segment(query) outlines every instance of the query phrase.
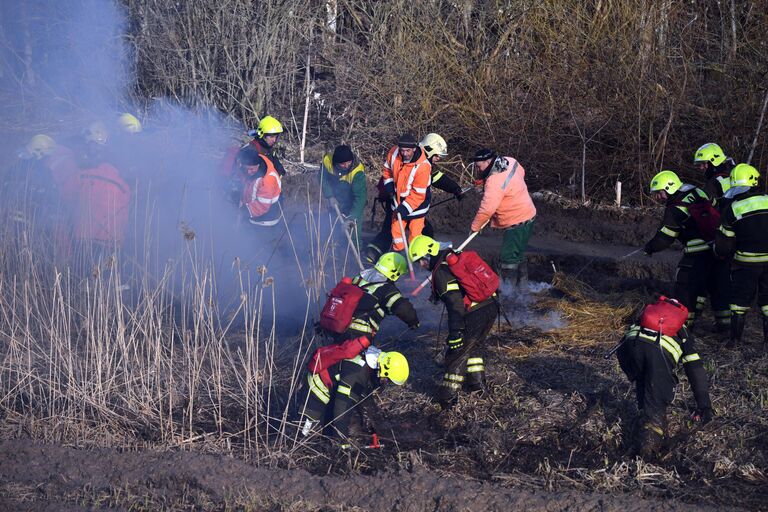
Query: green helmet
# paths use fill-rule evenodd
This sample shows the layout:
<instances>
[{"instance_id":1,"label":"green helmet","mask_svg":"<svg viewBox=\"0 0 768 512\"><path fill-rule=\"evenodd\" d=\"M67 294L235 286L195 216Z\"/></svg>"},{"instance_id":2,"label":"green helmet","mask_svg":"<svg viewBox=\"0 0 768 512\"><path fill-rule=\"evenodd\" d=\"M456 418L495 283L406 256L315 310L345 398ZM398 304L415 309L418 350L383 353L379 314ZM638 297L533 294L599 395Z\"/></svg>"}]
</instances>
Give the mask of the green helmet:
<instances>
[{"instance_id":1,"label":"green helmet","mask_svg":"<svg viewBox=\"0 0 768 512\"><path fill-rule=\"evenodd\" d=\"M387 378L397 385L403 385L406 381L409 375L409 366L406 358L400 352L383 352L378 356L379 370L379 376Z\"/></svg>"},{"instance_id":2,"label":"green helmet","mask_svg":"<svg viewBox=\"0 0 768 512\"><path fill-rule=\"evenodd\" d=\"M272 135L279 134L283 132L283 128L280 122L275 118L271 116L266 116L260 120L257 128L256 133L259 138L262 138L266 135Z\"/></svg>"},{"instance_id":3,"label":"green helmet","mask_svg":"<svg viewBox=\"0 0 768 512\"><path fill-rule=\"evenodd\" d=\"M752 187L757 185L760 177L759 171L754 167L750 165L742 163L733 168L730 174L730 181L731 187L744 186Z\"/></svg>"},{"instance_id":4,"label":"green helmet","mask_svg":"<svg viewBox=\"0 0 768 512\"><path fill-rule=\"evenodd\" d=\"M411 243L409 247L409 256L411 260L415 262L428 255L434 256L438 254L440 244L430 237L425 235L418 235Z\"/></svg>"},{"instance_id":5,"label":"green helmet","mask_svg":"<svg viewBox=\"0 0 768 512\"><path fill-rule=\"evenodd\" d=\"M678 191L682 185L682 182L675 172L668 170L663 170L653 177L650 184L650 192L652 193L661 191L665 191L671 195Z\"/></svg>"},{"instance_id":6,"label":"green helmet","mask_svg":"<svg viewBox=\"0 0 768 512\"><path fill-rule=\"evenodd\" d=\"M694 156L694 163L707 162L711 162L714 166L718 166L726 160L726 156L720 146L715 143L707 143L698 148Z\"/></svg>"},{"instance_id":7,"label":"green helmet","mask_svg":"<svg viewBox=\"0 0 768 512\"><path fill-rule=\"evenodd\" d=\"M391 281L396 281L407 272L407 263L405 259L401 254L393 252L383 253L374 266L374 268Z\"/></svg>"}]
</instances>

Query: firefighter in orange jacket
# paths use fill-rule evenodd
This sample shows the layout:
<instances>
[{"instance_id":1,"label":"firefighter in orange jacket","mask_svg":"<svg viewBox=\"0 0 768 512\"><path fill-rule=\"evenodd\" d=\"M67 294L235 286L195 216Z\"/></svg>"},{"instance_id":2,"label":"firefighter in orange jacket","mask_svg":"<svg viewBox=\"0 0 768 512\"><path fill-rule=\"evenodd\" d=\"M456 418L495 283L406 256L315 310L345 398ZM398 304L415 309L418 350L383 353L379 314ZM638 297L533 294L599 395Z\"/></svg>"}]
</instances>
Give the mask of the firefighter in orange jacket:
<instances>
[{"instance_id":1,"label":"firefighter in orange jacket","mask_svg":"<svg viewBox=\"0 0 768 512\"><path fill-rule=\"evenodd\" d=\"M281 218L281 209L279 203L281 192L281 178L272 161L267 157L250 148L246 148L238 156L241 177L244 183L240 204L244 215L253 226L270 227L277 225Z\"/></svg>"},{"instance_id":2,"label":"firefighter in orange jacket","mask_svg":"<svg viewBox=\"0 0 768 512\"><path fill-rule=\"evenodd\" d=\"M429 209L431 194L430 190L431 178L431 164L413 135L405 133L398 141L397 145L391 148L387 155L382 174L384 179L383 183L387 194L392 198L391 206L393 213L391 227L392 239L392 249L399 252L405 248L405 240L406 234L400 229L407 229L409 241L420 235L424 227L426 215Z\"/></svg>"}]
</instances>

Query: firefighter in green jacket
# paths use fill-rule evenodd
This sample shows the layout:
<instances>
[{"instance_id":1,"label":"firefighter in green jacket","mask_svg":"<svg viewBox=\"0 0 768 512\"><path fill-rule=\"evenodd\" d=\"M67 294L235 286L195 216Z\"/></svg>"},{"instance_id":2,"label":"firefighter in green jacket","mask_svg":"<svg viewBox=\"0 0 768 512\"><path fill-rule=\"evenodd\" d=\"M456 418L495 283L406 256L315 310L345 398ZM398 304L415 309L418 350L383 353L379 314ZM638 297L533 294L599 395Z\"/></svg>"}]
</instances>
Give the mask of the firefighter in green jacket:
<instances>
[{"instance_id":1,"label":"firefighter in green jacket","mask_svg":"<svg viewBox=\"0 0 768 512\"><path fill-rule=\"evenodd\" d=\"M337 207L343 217L344 227L349 231L358 248L361 246L362 236L363 211L366 203L367 191L364 166L357 158L348 145L340 145L335 148L334 152L324 155L320 171L320 178L323 197L329 200L331 212L335 216Z\"/></svg>"},{"instance_id":2,"label":"firefighter in green jacket","mask_svg":"<svg viewBox=\"0 0 768 512\"><path fill-rule=\"evenodd\" d=\"M674 287L674 294L689 311L688 329L692 330L694 322L704 304L698 298L708 294L707 287L715 259L710 246L703 237L689 210L689 206L694 203L709 200L704 191L692 185L683 183L674 171L664 170L654 176L651 181L650 192L656 200L665 204L664 216L660 227L654 236L644 247L645 253L649 255L663 250L670 246L677 240L683 245L683 254L677 266ZM712 309L716 311L726 308L728 303L723 304L719 302L722 298L713 297Z\"/></svg>"},{"instance_id":3,"label":"firefighter in green jacket","mask_svg":"<svg viewBox=\"0 0 768 512\"><path fill-rule=\"evenodd\" d=\"M715 238L714 252L717 257L728 257L733 255L731 270L732 292L730 338L725 347L732 348L741 343L747 313L757 292L757 302L762 312L763 332L763 350L768 349L768 196L761 193L756 187L760 176L758 170L747 164L739 164L731 171L731 187L725 197L730 201L722 214L720 229Z\"/></svg>"}]
</instances>

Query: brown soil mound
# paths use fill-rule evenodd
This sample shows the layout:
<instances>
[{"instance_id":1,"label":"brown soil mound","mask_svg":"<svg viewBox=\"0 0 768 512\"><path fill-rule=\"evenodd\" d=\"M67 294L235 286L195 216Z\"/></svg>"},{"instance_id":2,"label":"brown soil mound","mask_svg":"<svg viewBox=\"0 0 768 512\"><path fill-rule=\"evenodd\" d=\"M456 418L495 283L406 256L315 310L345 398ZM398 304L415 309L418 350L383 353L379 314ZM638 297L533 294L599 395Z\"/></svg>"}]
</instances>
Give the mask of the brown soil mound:
<instances>
[{"instance_id":1,"label":"brown soil mound","mask_svg":"<svg viewBox=\"0 0 768 512\"><path fill-rule=\"evenodd\" d=\"M140 504L137 509L210 510L239 509L262 510L299 510L454 511L477 510L500 511L514 510L579 511L715 510L707 507L695 507L672 501L663 503L623 496L574 492L530 492L479 481L446 476L413 464L408 469L381 473L375 476L350 475L345 477L311 475L307 471L260 468L231 458L182 452L151 453L124 452L108 449L89 450L19 441L8 441L0 444L2 494L0 500L5 510L89 510Z\"/></svg>"}]
</instances>

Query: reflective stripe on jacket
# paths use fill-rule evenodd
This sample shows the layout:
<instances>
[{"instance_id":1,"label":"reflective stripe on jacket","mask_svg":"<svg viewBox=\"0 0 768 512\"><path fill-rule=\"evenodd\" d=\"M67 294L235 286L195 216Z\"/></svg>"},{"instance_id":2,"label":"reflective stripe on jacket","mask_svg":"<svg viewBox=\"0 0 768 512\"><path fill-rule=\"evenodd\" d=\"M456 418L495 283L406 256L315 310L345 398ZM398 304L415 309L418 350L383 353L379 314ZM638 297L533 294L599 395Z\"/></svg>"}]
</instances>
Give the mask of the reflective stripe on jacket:
<instances>
[{"instance_id":1,"label":"reflective stripe on jacket","mask_svg":"<svg viewBox=\"0 0 768 512\"><path fill-rule=\"evenodd\" d=\"M479 209L471 225L472 231L479 231L489 218L492 227L504 229L531 220L536 214L536 209L530 196L524 179L526 170L512 157L503 157L507 163L507 168L502 172L492 174L485 180L483 196Z\"/></svg>"},{"instance_id":2,"label":"reflective stripe on jacket","mask_svg":"<svg viewBox=\"0 0 768 512\"><path fill-rule=\"evenodd\" d=\"M281 179L273 164L269 158L263 155L259 155L264 162L266 167L266 171L264 175L249 180L244 187L241 202L247 208L251 218L259 217L267 213L272 206L279 201L281 190Z\"/></svg>"},{"instance_id":3,"label":"reflective stripe on jacket","mask_svg":"<svg viewBox=\"0 0 768 512\"><path fill-rule=\"evenodd\" d=\"M382 173L385 185L389 183L394 183L398 204L404 204L409 213L407 218L416 218L425 216L428 212L431 198L431 193L430 189L432 168L431 164L421 149L417 148L414 154L414 162L404 163L399 151L399 146L394 146L389 150Z\"/></svg>"}]
</instances>

